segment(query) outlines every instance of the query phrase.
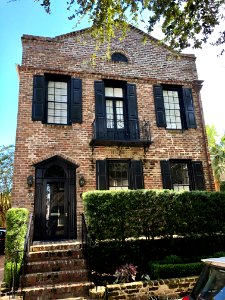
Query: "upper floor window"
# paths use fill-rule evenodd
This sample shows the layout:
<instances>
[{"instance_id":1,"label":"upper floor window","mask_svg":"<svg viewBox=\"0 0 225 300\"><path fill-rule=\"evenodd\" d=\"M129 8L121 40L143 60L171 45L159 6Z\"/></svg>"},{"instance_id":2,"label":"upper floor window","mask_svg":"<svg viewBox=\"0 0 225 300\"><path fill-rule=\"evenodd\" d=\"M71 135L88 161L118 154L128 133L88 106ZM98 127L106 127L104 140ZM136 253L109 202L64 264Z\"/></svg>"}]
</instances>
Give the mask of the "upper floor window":
<instances>
[{"instance_id":1,"label":"upper floor window","mask_svg":"<svg viewBox=\"0 0 225 300\"><path fill-rule=\"evenodd\" d=\"M174 91L167 90L163 90L163 94L165 111L166 121L167 125L166 128L169 129L182 129L181 115L181 111L179 101L179 96L178 91L174 90Z\"/></svg>"},{"instance_id":2,"label":"upper floor window","mask_svg":"<svg viewBox=\"0 0 225 300\"><path fill-rule=\"evenodd\" d=\"M202 163L201 161L181 160L176 160L170 159L172 160L164 160L160 162L161 166L162 178L163 184L163 188L168 189L172 189L176 191L187 190L185 191L194 190L205 190L205 185L203 169Z\"/></svg>"},{"instance_id":3,"label":"upper floor window","mask_svg":"<svg viewBox=\"0 0 225 300\"><path fill-rule=\"evenodd\" d=\"M128 60L127 57L123 54L119 52L116 52L111 55L111 60L114 62L126 62L127 64Z\"/></svg>"},{"instance_id":4,"label":"upper floor window","mask_svg":"<svg viewBox=\"0 0 225 300\"><path fill-rule=\"evenodd\" d=\"M48 89L47 110L47 123L63 124L67 124L68 122L68 103L67 90L68 86L67 82L49 81L48 82Z\"/></svg>"},{"instance_id":5,"label":"upper floor window","mask_svg":"<svg viewBox=\"0 0 225 300\"><path fill-rule=\"evenodd\" d=\"M106 108L106 119L107 127L108 129L112 128L113 129L123 129L124 127L124 109L123 92L123 88L119 87L120 88L112 87L105 87Z\"/></svg>"},{"instance_id":6,"label":"upper floor window","mask_svg":"<svg viewBox=\"0 0 225 300\"><path fill-rule=\"evenodd\" d=\"M82 122L82 83L81 79L77 78L72 78L68 76L62 76L56 75L48 74L44 76L40 75L34 75L33 86L33 92L32 115L32 121L42 121L42 123L62 125L70 124L75 122L80 123Z\"/></svg>"},{"instance_id":7,"label":"upper floor window","mask_svg":"<svg viewBox=\"0 0 225 300\"><path fill-rule=\"evenodd\" d=\"M108 80L103 81L95 81L95 133L96 139L113 140L136 140L140 137L139 130L136 89L136 84L128 84L124 81Z\"/></svg>"},{"instance_id":8,"label":"upper floor window","mask_svg":"<svg viewBox=\"0 0 225 300\"><path fill-rule=\"evenodd\" d=\"M197 127L196 122L193 102L191 89L187 88L183 88L180 86L159 85L161 86L154 86L154 95L156 115L157 127L163 127L167 129L182 129L195 128Z\"/></svg>"}]
</instances>

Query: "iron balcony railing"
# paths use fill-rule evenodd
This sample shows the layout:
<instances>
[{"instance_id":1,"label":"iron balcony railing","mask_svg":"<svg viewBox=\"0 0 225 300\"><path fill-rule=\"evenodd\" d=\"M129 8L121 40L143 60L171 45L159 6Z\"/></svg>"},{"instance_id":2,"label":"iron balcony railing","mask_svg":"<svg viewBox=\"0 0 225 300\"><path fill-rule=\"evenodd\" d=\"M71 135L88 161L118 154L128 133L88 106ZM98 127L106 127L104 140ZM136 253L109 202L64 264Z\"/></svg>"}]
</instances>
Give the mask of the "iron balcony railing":
<instances>
[{"instance_id":1,"label":"iron balcony railing","mask_svg":"<svg viewBox=\"0 0 225 300\"><path fill-rule=\"evenodd\" d=\"M93 123L93 140L116 141L123 141L140 142L144 142L151 143L150 125L149 121L132 120L126 121L121 121L116 123L111 120L107 120L106 118L102 118L98 117L100 118L95 119Z\"/></svg>"}]
</instances>

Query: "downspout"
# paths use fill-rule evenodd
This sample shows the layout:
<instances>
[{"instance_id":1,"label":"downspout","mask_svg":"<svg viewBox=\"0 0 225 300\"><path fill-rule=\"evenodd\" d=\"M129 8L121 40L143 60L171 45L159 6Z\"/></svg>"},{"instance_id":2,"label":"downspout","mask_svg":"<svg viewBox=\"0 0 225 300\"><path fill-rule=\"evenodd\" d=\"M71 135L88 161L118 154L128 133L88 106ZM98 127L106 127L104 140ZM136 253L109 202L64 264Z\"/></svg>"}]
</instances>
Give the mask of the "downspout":
<instances>
[{"instance_id":1,"label":"downspout","mask_svg":"<svg viewBox=\"0 0 225 300\"><path fill-rule=\"evenodd\" d=\"M208 172L208 177L210 185L210 190L213 191L215 190L214 185L212 184L214 181L214 179L212 175L211 161L210 156L208 149L208 141L205 126L205 122L204 117L202 104L200 92L202 88L203 80L194 80L193 82L193 86L194 90L196 93L200 111L200 115L202 126L202 133L204 141L204 145L205 151L206 161Z\"/></svg>"}]
</instances>

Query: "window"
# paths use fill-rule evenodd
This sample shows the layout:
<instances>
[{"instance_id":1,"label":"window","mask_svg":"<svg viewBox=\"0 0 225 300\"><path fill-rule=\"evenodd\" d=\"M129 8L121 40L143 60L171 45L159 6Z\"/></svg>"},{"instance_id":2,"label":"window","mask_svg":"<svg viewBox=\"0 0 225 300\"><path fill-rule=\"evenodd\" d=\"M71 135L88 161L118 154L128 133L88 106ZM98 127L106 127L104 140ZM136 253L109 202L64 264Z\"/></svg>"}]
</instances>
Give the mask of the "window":
<instances>
[{"instance_id":1,"label":"window","mask_svg":"<svg viewBox=\"0 0 225 300\"><path fill-rule=\"evenodd\" d=\"M193 102L191 89L187 88L183 88L180 86L159 85L161 86L153 86L154 94L155 106L157 126L159 127L163 127L167 129L182 129L195 128L197 127L195 117Z\"/></svg>"},{"instance_id":2,"label":"window","mask_svg":"<svg viewBox=\"0 0 225 300\"><path fill-rule=\"evenodd\" d=\"M171 170L171 174L173 186L173 189L176 191L185 190L189 191L190 189L190 184L188 168L188 164L186 163L181 163L171 162L170 166Z\"/></svg>"},{"instance_id":3,"label":"window","mask_svg":"<svg viewBox=\"0 0 225 300\"><path fill-rule=\"evenodd\" d=\"M112 160L96 160L96 188L100 190L108 190L106 189L115 190L139 189L144 189L143 172L142 161L126 160Z\"/></svg>"},{"instance_id":4,"label":"window","mask_svg":"<svg viewBox=\"0 0 225 300\"><path fill-rule=\"evenodd\" d=\"M185 191L196 190L204 190L205 188L204 176L202 162L198 161L184 160L170 160L166 161L164 160L159 163L161 163L161 167L163 186L164 189L173 189L176 191L187 190Z\"/></svg>"},{"instance_id":5,"label":"window","mask_svg":"<svg viewBox=\"0 0 225 300\"><path fill-rule=\"evenodd\" d=\"M108 80L103 81L95 81L95 127L94 129L96 140L112 140L117 141L126 140L138 140L140 136L139 131L137 104L136 85L134 84L128 84L124 81Z\"/></svg>"},{"instance_id":6,"label":"window","mask_svg":"<svg viewBox=\"0 0 225 300\"><path fill-rule=\"evenodd\" d=\"M47 123L63 124L67 124L67 109L68 105L67 90L67 82L48 81L48 86L47 115Z\"/></svg>"},{"instance_id":7,"label":"window","mask_svg":"<svg viewBox=\"0 0 225 300\"><path fill-rule=\"evenodd\" d=\"M119 52L116 52L112 54L111 59L113 62L123 62L128 63L128 61L127 57L123 54Z\"/></svg>"},{"instance_id":8,"label":"window","mask_svg":"<svg viewBox=\"0 0 225 300\"><path fill-rule=\"evenodd\" d=\"M169 129L182 129L181 114L178 91L163 90L163 94L165 111L166 121L167 125L166 128Z\"/></svg>"},{"instance_id":9,"label":"window","mask_svg":"<svg viewBox=\"0 0 225 300\"><path fill-rule=\"evenodd\" d=\"M44 75L46 76L38 75L34 75L33 88L32 118L33 121L42 121L42 123L62 125L70 124L75 122L80 123L82 122L82 83L81 79L77 78L71 78L68 76L55 75L49 74Z\"/></svg>"},{"instance_id":10,"label":"window","mask_svg":"<svg viewBox=\"0 0 225 300\"><path fill-rule=\"evenodd\" d=\"M125 190L129 189L128 177L129 169L128 163L124 162L123 163L121 162L115 163L117 162L108 162L108 174L109 190Z\"/></svg>"},{"instance_id":11,"label":"window","mask_svg":"<svg viewBox=\"0 0 225 300\"><path fill-rule=\"evenodd\" d=\"M106 118L107 128L124 129L124 108L123 93L123 89L121 88L107 87L105 88L106 108Z\"/></svg>"}]
</instances>

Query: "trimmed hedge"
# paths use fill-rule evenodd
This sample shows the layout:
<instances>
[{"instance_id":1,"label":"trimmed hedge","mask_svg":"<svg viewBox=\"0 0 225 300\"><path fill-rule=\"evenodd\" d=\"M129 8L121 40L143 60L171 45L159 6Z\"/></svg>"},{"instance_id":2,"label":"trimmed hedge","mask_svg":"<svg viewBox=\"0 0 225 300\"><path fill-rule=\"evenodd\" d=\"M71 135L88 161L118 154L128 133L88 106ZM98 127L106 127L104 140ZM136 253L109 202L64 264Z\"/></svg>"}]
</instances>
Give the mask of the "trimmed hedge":
<instances>
[{"instance_id":1,"label":"trimmed hedge","mask_svg":"<svg viewBox=\"0 0 225 300\"><path fill-rule=\"evenodd\" d=\"M22 263L24 246L25 238L27 230L27 227L29 212L26 208L12 208L8 210L6 217L6 227L7 229L5 247L5 260L4 279L6 286L10 287L12 283L13 279L12 271L15 267L15 262L17 266L15 277L15 281L18 282L21 264ZM19 251L16 254L15 251Z\"/></svg>"},{"instance_id":2,"label":"trimmed hedge","mask_svg":"<svg viewBox=\"0 0 225 300\"><path fill-rule=\"evenodd\" d=\"M203 266L203 262L197 262L199 263L175 264L152 264L150 267L151 272L149 272L149 275L151 279L159 279L174 278L178 278L191 276L195 276L199 275L201 271Z\"/></svg>"},{"instance_id":3,"label":"trimmed hedge","mask_svg":"<svg viewBox=\"0 0 225 300\"><path fill-rule=\"evenodd\" d=\"M182 238L174 238L172 239L164 238L152 240L139 239L133 240L128 240L124 242L116 241L101 241L88 248L88 252L90 261L89 261L91 269L99 273L104 273L113 274L118 267L127 263L131 263L138 266L138 271L142 274L150 274L149 267L152 263L159 262L163 264L188 263L193 262L199 262L203 258L224 256L225 235L213 235L209 236L198 236Z\"/></svg>"},{"instance_id":4,"label":"trimmed hedge","mask_svg":"<svg viewBox=\"0 0 225 300\"><path fill-rule=\"evenodd\" d=\"M131 190L127 191L97 191L87 192L83 194L83 198L90 236L95 240L102 240L113 239L123 241L128 238L135 237L133 238L145 237L152 240L156 237L171 237L175 235L182 236L195 236L205 234L216 234L225 232L225 192L206 192L202 191L182 192L176 192L168 190Z\"/></svg>"}]
</instances>

